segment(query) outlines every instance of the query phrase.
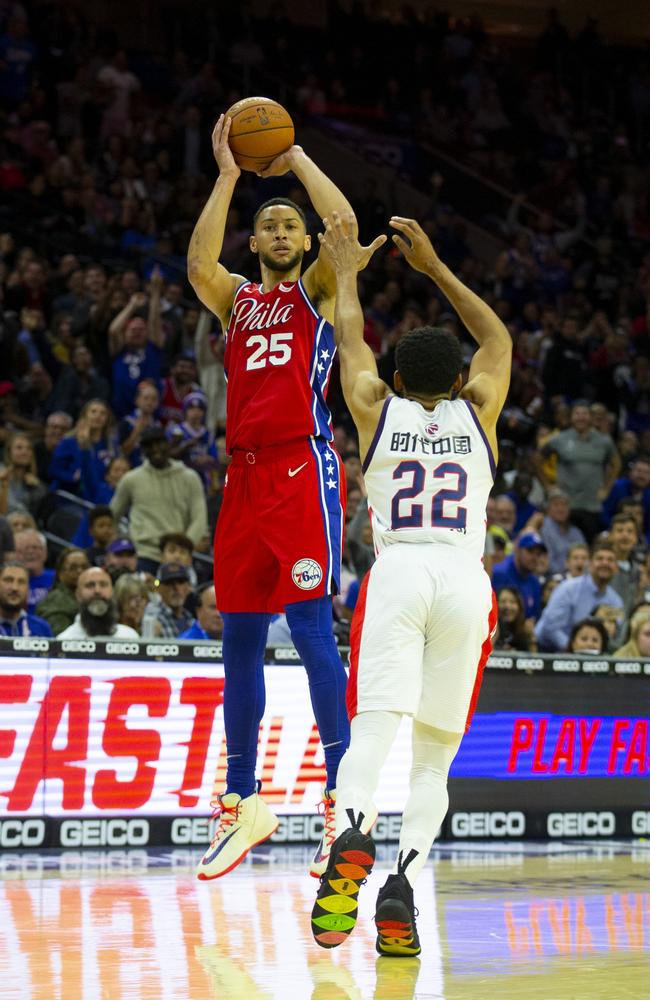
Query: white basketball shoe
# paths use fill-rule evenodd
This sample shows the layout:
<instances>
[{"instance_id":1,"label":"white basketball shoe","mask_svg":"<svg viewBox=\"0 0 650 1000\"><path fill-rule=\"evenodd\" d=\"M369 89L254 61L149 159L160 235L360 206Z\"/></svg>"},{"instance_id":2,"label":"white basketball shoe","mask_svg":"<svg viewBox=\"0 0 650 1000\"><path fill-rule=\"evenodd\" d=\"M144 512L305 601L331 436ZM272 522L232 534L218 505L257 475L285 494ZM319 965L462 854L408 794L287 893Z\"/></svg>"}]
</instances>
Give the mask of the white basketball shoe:
<instances>
[{"instance_id":1,"label":"white basketball shoe","mask_svg":"<svg viewBox=\"0 0 650 1000\"><path fill-rule=\"evenodd\" d=\"M279 825L278 817L268 807L259 794L256 792L243 799L236 793L220 795L216 815L219 822L211 843L196 869L196 875L199 880L211 880L224 875L236 867L246 856L250 849L268 839L277 829Z\"/></svg>"},{"instance_id":2,"label":"white basketball shoe","mask_svg":"<svg viewBox=\"0 0 650 1000\"><path fill-rule=\"evenodd\" d=\"M309 875L319 879L326 871L329 859L331 847L336 837L336 790L330 790L323 788L322 798L318 810L324 817L324 823L323 832L309 869ZM378 813L373 805L373 811L363 822L361 828L362 833L368 834L376 821Z\"/></svg>"}]
</instances>

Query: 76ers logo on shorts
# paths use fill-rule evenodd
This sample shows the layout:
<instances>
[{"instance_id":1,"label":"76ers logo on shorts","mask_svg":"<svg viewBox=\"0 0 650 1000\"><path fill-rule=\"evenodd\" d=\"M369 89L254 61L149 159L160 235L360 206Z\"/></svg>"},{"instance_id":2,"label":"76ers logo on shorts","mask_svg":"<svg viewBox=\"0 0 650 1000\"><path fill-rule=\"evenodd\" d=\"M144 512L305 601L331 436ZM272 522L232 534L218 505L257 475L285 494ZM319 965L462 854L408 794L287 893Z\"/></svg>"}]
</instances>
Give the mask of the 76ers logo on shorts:
<instances>
[{"instance_id":1,"label":"76ers logo on shorts","mask_svg":"<svg viewBox=\"0 0 650 1000\"><path fill-rule=\"evenodd\" d=\"M308 558L302 558L296 562L292 568L292 575L293 581L301 590L312 590L319 586L323 577L323 572L319 563L312 559Z\"/></svg>"}]
</instances>

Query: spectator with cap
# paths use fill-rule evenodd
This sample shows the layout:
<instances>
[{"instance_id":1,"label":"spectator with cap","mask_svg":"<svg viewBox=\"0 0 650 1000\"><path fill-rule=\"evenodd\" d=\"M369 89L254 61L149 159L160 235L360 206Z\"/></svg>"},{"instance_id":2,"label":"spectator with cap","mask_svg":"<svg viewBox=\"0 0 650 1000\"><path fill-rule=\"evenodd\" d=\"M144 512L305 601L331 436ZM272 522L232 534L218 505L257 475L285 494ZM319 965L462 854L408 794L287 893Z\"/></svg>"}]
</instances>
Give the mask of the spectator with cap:
<instances>
[{"instance_id":1,"label":"spectator with cap","mask_svg":"<svg viewBox=\"0 0 650 1000\"><path fill-rule=\"evenodd\" d=\"M553 592L535 628L535 633L540 650L555 652L567 649L572 629L576 623L591 616L594 608L601 603L623 609L623 600L610 584L618 570L615 552L609 541L595 542L589 564L589 572L581 576L562 581Z\"/></svg>"},{"instance_id":2,"label":"spectator with cap","mask_svg":"<svg viewBox=\"0 0 650 1000\"><path fill-rule=\"evenodd\" d=\"M38 604L36 609L39 615L48 622L54 634L57 635L71 624L79 611L76 594L77 583L82 572L89 568L89 563L86 553L78 548L66 548L60 554L56 563L56 575L54 585L50 591Z\"/></svg>"},{"instance_id":3,"label":"spectator with cap","mask_svg":"<svg viewBox=\"0 0 650 1000\"><path fill-rule=\"evenodd\" d=\"M114 539L108 544L104 561L104 567L109 573L114 582L121 573L134 573L137 569L137 555L136 548L132 540L127 537L120 537Z\"/></svg>"},{"instance_id":4,"label":"spectator with cap","mask_svg":"<svg viewBox=\"0 0 650 1000\"><path fill-rule=\"evenodd\" d=\"M585 538L581 530L571 523L571 510L568 496L557 487L549 490L545 514L540 512L529 520L527 528L538 531L547 549L549 558L549 574L564 573L567 556L571 546L579 544L586 545Z\"/></svg>"},{"instance_id":5,"label":"spectator with cap","mask_svg":"<svg viewBox=\"0 0 650 1000\"><path fill-rule=\"evenodd\" d=\"M157 590L159 601L150 601L145 611L143 619L143 636L150 638L160 637L167 638L175 638L190 628L193 620L189 612L185 609L184 604L192 589L187 568L180 563L161 563L157 576Z\"/></svg>"},{"instance_id":6,"label":"spectator with cap","mask_svg":"<svg viewBox=\"0 0 650 1000\"><path fill-rule=\"evenodd\" d=\"M569 497L574 524L582 530L590 543L601 528L601 507L620 471L621 463L616 447L610 436L600 433L592 427L589 406L586 402L580 401L573 404L571 411L571 427L550 438L544 445L541 451L542 456L554 454L558 459L557 486ZM540 479L545 479L541 459L538 464Z\"/></svg>"},{"instance_id":7,"label":"spectator with cap","mask_svg":"<svg viewBox=\"0 0 650 1000\"><path fill-rule=\"evenodd\" d=\"M179 639L204 640L221 640L223 632L223 619L217 607L214 584L208 582L197 589L196 619L188 629L179 635Z\"/></svg>"},{"instance_id":8,"label":"spectator with cap","mask_svg":"<svg viewBox=\"0 0 650 1000\"><path fill-rule=\"evenodd\" d=\"M516 540L514 551L494 567L492 577L493 588L497 594L503 586L513 587L519 592L523 600L526 619L536 620L541 612L541 585L537 575L538 560L541 553L546 551L546 547L539 533L530 531L524 533Z\"/></svg>"},{"instance_id":9,"label":"spectator with cap","mask_svg":"<svg viewBox=\"0 0 650 1000\"><path fill-rule=\"evenodd\" d=\"M28 569L29 577L29 589L27 607L28 613L34 613L37 605L49 592L54 583L55 573L53 569L45 568L47 557L47 541L42 533L33 529L28 529L16 533L14 537L16 560Z\"/></svg>"},{"instance_id":10,"label":"spectator with cap","mask_svg":"<svg viewBox=\"0 0 650 1000\"><path fill-rule=\"evenodd\" d=\"M609 527L615 514L621 512L621 500L633 499L641 503L643 512L643 532L650 543L650 457L640 456L631 464L628 474L616 480L603 504L602 511L602 520L605 527Z\"/></svg>"},{"instance_id":11,"label":"spectator with cap","mask_svg":"<svg viewBox=\"0 0 650 1000\"><path fill-rule=\"evenodd\" d=\"M0 568L0 635L17 637L34 636L53 637L53 632L47 621L40 617L26 612L25 608L28 596L29 576L27 569L21 564L15 561L7 561Z\"/></svg>"},{"instance_id":12,"label":"spectator with cap","mask_svg":"<svg viewBox=\"0 0 650 1000\"><path fill-rule=\"evenodd\" d=\"M117 519L129 514L129 533L136 546L138 557L138 568L155 574L160 562L160 537L171 532L177 532L188 536L196 550L203 546L208 535L207 506L201 480L195 471L170 458L170 446L163 428L150 428L142 434L141 445L145 459L143 465L128 472L120 481L110 506Z\"/></svg>"},{"instance_id":13,"label":"spectator with cap","mask_svg":"<svg viewBox=\"0 0 650 1000\"><path fill-rule=\"evenodd\" d=\"M118 623L118 613L113 591L113 584L110 576L103 567L90 567L80 574L75 592L79 610L72 624L57 635L58 639L99 638L136 639L140 636L134 628Z\"/></svg>"},{"instance_id":14,"label":"spectator with cap","mask_svg":"<svg viewBox=\"0 0 650 1000\"><path fill-rule=\"evenodd\" d=\"M171 443L171 456L184 462L188 467L192 468L201 476L206 492L210 493L213 483L213 475L219 461L213 432L206 427L207 401L202 392L189 392L183 400L184 419L179 423L168 424L167 433Z\"/></svg>"}]
</instances>

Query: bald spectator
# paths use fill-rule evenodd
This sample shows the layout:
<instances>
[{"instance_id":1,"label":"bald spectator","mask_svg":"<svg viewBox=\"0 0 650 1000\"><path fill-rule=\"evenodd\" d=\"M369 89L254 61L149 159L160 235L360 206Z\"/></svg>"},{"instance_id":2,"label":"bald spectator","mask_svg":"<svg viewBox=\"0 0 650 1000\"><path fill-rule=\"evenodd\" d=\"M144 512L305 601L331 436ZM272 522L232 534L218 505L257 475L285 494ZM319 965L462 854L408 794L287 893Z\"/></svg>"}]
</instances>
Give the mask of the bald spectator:
<instances>
[{"instance_id":1,"label":"bald spectator","mask_svg":"<svg viewBox=\"0 0 650 1000\"><path fill-rule=\"evenodd\" d=\"M216 603L215 589L213 584L208 583L201 586L198 591L198 601L196 611L196 620L187 630L180 634L179 639L206 640L221 640L223 632L223 620Z\"/></svg>"},{"instance_id":2,"label":"bald spectator","mask_svg":"<svg viewBox=\"0 0 650 1000\"><path fill-rule=\"evenodd\" d=\"M73 622L79 609L76 597L76 589L79 577L83 571L89 567L89 561L84 551L78 548L70 548L62 551L57 560L55 584L45 598L39 602L36 609L39 615L48 622L54 634L57 635Z\"/></svg>"},{"instance_id":3,"label":"bald spectator","mask_svg":"<svg viewBox=\"0 0 650 1000\"><path fill-rule=\"evenodd\" d=\"M113 585L110 577L104 568L92 567L80 573L76 590L76 597L79 607L79 611L73 623L57 635L59 639L106 637L122 639L139 639L138 632L131 627L118 623L118 610L113 594Z\"/></svg>"},{"instance_id":4,"label":"bald spectator","mask_svg":"<svg viewBox=\"0 0 650 1000\"><path fill-rule=\"evenodd\" d=\"M46 597L54 583L56 572L52 569L46 569L45 565L47 558L47 544L44 534L31 528L16 533L14 537L16 560L28 569L29 577L29 590L27 608L28 612L34 614L37 605Z\"/></svg>"},{"instance_id":5,"label":"bald spectator","mask_svg":"<svg viewBox=\"0 0 650 1000\"><path fill-rule=\"evenodd\" d=\"M27 569L19 563L14 561L7 561L0 569L0 635L16 637L33 636L51 637L53 633L49 623L42 618L25 612L29 585L29 575Z\"/></svg>"}]
</instances>

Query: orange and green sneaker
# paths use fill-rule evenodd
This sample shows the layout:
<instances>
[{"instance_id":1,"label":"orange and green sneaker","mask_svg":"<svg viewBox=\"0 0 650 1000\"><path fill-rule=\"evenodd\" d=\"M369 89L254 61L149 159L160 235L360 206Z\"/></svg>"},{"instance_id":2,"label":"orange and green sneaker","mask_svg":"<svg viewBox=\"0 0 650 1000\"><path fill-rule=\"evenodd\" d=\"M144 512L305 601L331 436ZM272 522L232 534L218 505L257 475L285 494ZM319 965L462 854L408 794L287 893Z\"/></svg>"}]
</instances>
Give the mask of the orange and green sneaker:
<instances>
[{"instance_id":1,"label":"orange and green sneaker","mask_svg":"<svg viewBox=\"0 0 650 1000\"><path fill-rule=\"evenodd\" d=\"M338 946L349 936L356 924L358 913L357 899L360 888L372 870L375 858L375 844L368 834L361 832L363 813L355 820L351 810L348 810L353 827L345 830L332 844L327 869L320 879L320 885L311 916L312 935L317 944L325 949Z\"/></svg>"}]
</instances>

